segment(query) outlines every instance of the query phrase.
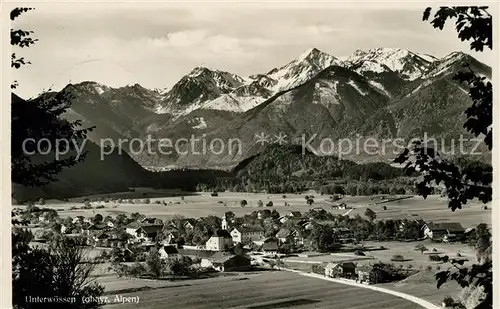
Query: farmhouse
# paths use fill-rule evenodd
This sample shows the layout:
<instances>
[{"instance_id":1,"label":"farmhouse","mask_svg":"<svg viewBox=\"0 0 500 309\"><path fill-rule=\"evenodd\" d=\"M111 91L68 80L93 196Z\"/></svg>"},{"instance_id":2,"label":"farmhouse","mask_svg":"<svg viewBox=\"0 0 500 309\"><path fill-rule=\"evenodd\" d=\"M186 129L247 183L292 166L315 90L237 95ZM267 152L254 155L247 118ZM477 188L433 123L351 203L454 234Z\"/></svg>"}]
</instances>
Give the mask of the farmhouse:
<instances>
[{"instance_id":1,"label":"farmhouse","mask_svg":"<svg viewBox=\"0 0 500 309\"><path fill-rule=\"evenodd\" d=\"M382 270L371 265L362 265L357 267L357 271L358 277L357 279L360 283L373 284L384 282L384 275Z\"/></svg>"},{"instance_id":2,"label":"farmhouse","mask_svg":"<svg viewBox=\"0 0 500 309\"><path fill-rule=\"evenodd\" d=\"M310 220L305 220L300 223L300 225L306 230L312 230L313 226L312 222L308 221Z\"/></svg>"},{"instance_id":3,"label":"farmhouse","mask_svg":"<svg viewBox=\"0 0 500 309\"><path fill-rule=\"evenodd\" d=\"M205 244L206 250L215 251L227 251L233 244L233 240L230 234L227 230L217 230L209 239Z\"/></svg>"},{"instance_id":4,"label":"farmhouse","mask_svg":"<svg viewBox=\"0 0 500 309\"><path fill-rule=\"evenodd\" d=\"M343 210L348 209L348 207L346 203L341 203L339 204L335 204L330 207L333 209Z\"/></svg>"},{"instance_id":5,"label":"farmhouse","mask_svg":"<svg viewBox=\"0 0 500 309\"><path fill-rule=\"evenodd\" d=\"M112 235L108 238L107 243L109 247L114 248L124 248L126 243L127 243L127 236L123 234L121 235Z\"/></svg>"},{"instance_id":6,"label":"farmhouse","mask_svg":"<svg viewBox=\"0 0 500 309\"><path fill-rule=\"evenodd\" d=\"M174 244L178 238L178 232L175 230L164 230L163 233L164 234L164 238L163 243L166 244Z\"/></svg>"},{"instance_id":7,"label":"farmhouse","mask_svg":"<svg viewBox=\"0 0 500 309\"><path fill-rule=\"evenodd\" d=\"M276 254L279 252L279 248L278 241L279 240L271 238L266 240L265 240L262 246L262 249L265 253L270 254Z\"/></svg>"},{"instance_id":8,"label":"farmhouse","mask_svg":"<svg viewBox=\"0 0 500 309\"><path fill-rule=\"evenodd\" d=\"M430 239L437 240L441 240L446 242L453 240L458 240L464 238L465 230L460 223L456 222L450 222L434 223L430 222L432 223L425 224L422 228L426 237Z\"/></svg>"},{"instance_id":9,"label":"farmhouse","mask_svg":"<svg viewBox=\"0 0 500 309\"><path fill-rule=\"evenodd\" d=\"M297 211L293 211L287 214L288 215L282 216L279 219L279 220L282 224L291 219L296 219L296 220L301 218L302 216L301 212Z\"/></svg>"},{"instance_id":10,"label":"farmhouse","mask_svg":"<svg viewBox=\"0 0 500 309\"><path fill-rule=\"evenodd\" d=\"M137 237L136 231L137 231L140 226L140 223L136 222L133 222L129 224L125 227L126 234L127 233L135 237Z\"/></svg>"},{"instance_id":11,"label":"farmhouse","mask_svg":"<svg viewBox=\"0 0 500 309\"><path fill-rule=\"evenodd\" d=\"M295 229L290 230L290 229L285 228L281 228L276 235L281 244L289 243L290 244L302 244L304 243L304 239L299 230Z\"/></svg>"},{"instance_id":12,"label":"farmhouse","mask_svg":"<svg viewBox=\"0 0 500 309\"><path fill-rule=\"evenodd\" d=\"M310 210L312 211L317 212L321 212L320 213L325 211L324 208L320 207L315 207Z\"/></svg>"},{"instance_id":13,"label":"farmhouse","mask_svg":"<svg viewBox=\"0 0 500 309\"><path fill-rule=\"evenodd\" d=\"M224 252L217 252L210 257L201 259L201 267L208 268L213 268L218 271L222 272L233 271L244 271L250 269L250 259L246 256L236 255Z\"/></svg>"},{"instance_id":14,"label":"farmhouse","mask_svg":"<svg viewBox=\"0 0 500 309\"><path fill-rule=\"evenodd\" d=\"M108 229L108 228L105 224L99 223L101 224L93 224L88 226L83 229L83 233L81 234L88 235L98 235L102 233L104 231Z\"/></svg>"},{"instance_id":15,"label":"farmhouse","mask_svg":"<svg viewBox=\"0 0 500 309\"><path fill-rule=\"evenodd\" d=\"M264 230L260 227L239 227L233 229L230 233L234 244L245 242L249 242L261 240L264 236Z\"/></svg>"},{"instance_id":16,"label":"farmhouse","mask_svg":"<svg viewBox=\"0 0 500 309\"><path fill-rule=\"evenodd\" d=\"M178 251L176 247L172 246L164 246L159 249L160 258L163 259L176 259L180 256Z\"/></svg>"},{"instance_id":17,"label":"farmhouse","mask_svg":"<svg viewBox=\"0 0 500 309\"><path fill-rule=\"evenodd\" d=\"M333 232L338 238L341 243L348 243L352 241L354 237L353 234L353 232L348 228L341 227L337 228L333 228L332 230Z\"/></svg>"},{"instance_id":18,"label":"farmhouse","mask_svg":"<svg viewBox=\"0 0 500 309\"><path fill-rule=\"evenodd\" d=\"M107 247L108 245L108 240L110 237L109 233L103 232L98 235L95 235L91 238L94 242L95 246L102 247Z\"/></svg>"},{"instance_id":19,"label":"farmhouse","mask_svg":"<svg viewBox=\"0 0 500 309\"><path fill-rule=\"evenodd\" d=\"M83 223L84 221L84 217L82 216L77 216L73 218L72 221L73 224L79 223Z\"/></svg>"},{"instance_id":20,"label":"farmhouse","mask_svg":"<svg viewBox=\"0 0 500 309\"><path fill-rule=\"evenodd\" d=\"M146 241L152 241L162 232L163 226L164 225L143 225L137 229L136 232L136 237L141 240Z\"/></svg>"},{"instance_id":21,"label":"farmhouse","mask_svg":"<svg viewBox=\"0 0 500 309\"><path fill-rule=\"evenodd\" d=\"M146 217L140 220L141 225L142 224L158 224L161 222L158 222L159 220L155 218L150 218Z\"/></svg>"},{"instance_id":22,"label":"farmhouse","mask_svg":"<svg viewBox=\"0 0 500 309\"><path fill-rule=\"evenodd\" d=\"M142 224L138 222L133 222L125 227L125 232L130 235L137 240L142 241L152 241L162 232L163 228L163 224Z\"/></svg>"},{"instance_id":23,"label":"farmhouse","mask_svg":"<svg viewBox=\"0 0 500 309\"><path fill-rule=\"evenodd\" d=\"M187 230L193 230L196 224L196 219L185 219L184 224L183 222L183 227Z\"/></svg>"},{"instance_id":24,"label":"farmhouse","mask_svg":"<svg viewBox=\"0 0 500 309\"><path fill-rule=\"evenodd\" d=\"M352 262L345 262L341 263L328 263L325 268L325 276L330 277L335 277L354 278L356 273L356 265Z\"/></svg>"},{"instance_id":25,"label":"farmhouse","mask_svg":"<svg viewBox=\"0 0 500 309\"><path fill-rule=\"evenodd\" d=\"M406 227L407 223L409 226L415 226L420 230L419 235L419 237L424 237L424 228L426 224L426 222L422 219L412 219L408 220L404 219L406 220L401 220L399 223L398 228L400 232L404 231L404 230L407 226Z\"/></svg>"}]
</instances>

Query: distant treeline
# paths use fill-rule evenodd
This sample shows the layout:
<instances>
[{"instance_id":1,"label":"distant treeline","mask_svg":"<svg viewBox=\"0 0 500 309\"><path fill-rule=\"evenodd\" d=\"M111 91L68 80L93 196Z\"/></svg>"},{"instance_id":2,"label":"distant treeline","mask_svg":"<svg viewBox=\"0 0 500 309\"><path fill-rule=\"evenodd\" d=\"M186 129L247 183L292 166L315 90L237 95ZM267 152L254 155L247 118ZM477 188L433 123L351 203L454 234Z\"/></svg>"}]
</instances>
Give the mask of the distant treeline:
<instances>
[{"instance_id":1,"label":"distant treeline","mask_svg":"<svg viewBox=\"0 0 500 309\"><path fill-rule=\"evenodd\" d=\"M270 193L297 193L312 189L325 194L348 194L353 195L392 194L400 194L411 193L414 187L412 178L407 176L404 169L393 167L385 163L374 163L360 164L347 160L341 160L333 156L317 156L310 152L303 153L301 146L271 146L259 154L243 161L233 169L234 179L219 179L215 187L205 183L201 183L197 186L197 190L204 191L210 190L219 191L227 190L237 192L243 192L266 191Z\"/></svg>"},{"instance_id":2,"label":"distant treeline","mask_svg":"<svg viewBox=\"0 0 500 309\"><path fill-rule=\"evenodd\" d=\"M324 194L372 195L379 194L413 194L415 190L414 182L416 174L408 175L404 169L394 167L385 163L373 163L361 164L331 156L317 156L310 152L303 153L301 146L282 146L272 145L260 153L244 160L231 171L203 169L180 169L161 172L154 172L143 169L127 156L112 156L103 161L97 160L92 152L83 164L77 165L62 173L59 181L43 188L25 188L15 187L13 196L17 202L47 198L61 199L88 195L126 191L133 187L149 187L159 189L179 189L183 191L216 191L253 192L265 191L269 193L298 193L309 190L315 190ZM459 158L454 160L463 169L473 169L485 163ZM436 188L432 193L437 194L441 190ZM91 170L92 166L99 167Z\"/></svg>"}]
</instances>

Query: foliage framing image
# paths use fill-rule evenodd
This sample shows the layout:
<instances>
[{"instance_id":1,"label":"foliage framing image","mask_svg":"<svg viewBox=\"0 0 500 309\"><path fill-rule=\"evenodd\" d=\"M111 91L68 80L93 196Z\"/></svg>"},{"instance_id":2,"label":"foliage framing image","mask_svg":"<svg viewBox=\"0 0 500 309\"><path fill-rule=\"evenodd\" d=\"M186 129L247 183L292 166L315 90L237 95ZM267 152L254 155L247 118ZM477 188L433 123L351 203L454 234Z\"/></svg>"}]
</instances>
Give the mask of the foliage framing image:
<instances>
[{"instance_id":1,"label":"foliage framing image","mask_svg":"<svg viewBox=\"0 0 500 309\"><path fill-rule=\"evenodd\" d=\"M104 293L104 288L95 282L91 276L96 264L89 260L87 251L82 245L58 237L46 248L32 248L29 244L34 236L25 228L13 228L12 233L12 268L13 308L19 309L30 308L60 308L91 309L101 307L96 299ZM25 101L12 93L11 112L12 125L11 136L11 156L12 182L25 186L42 186L56 180L55 176L64 169L75 165L84 160L84 154L77 160L75 156L47 162L26 153L22 142L28 138L47 138L53 146L57 139L80 140L86 138L86 134L93 128L80 129L81 121L69 122L60 118L70 106L70 98L54 98L40 102ZM11 29L11 47L27 48L36 43L37 39L32 38L33 30ZM12 52L11 59L11 68L18 69L31 63ZM24 13L32 11L33 8L18 7L11 11L10 18L12 22ZM52 301L33 302L27 298L31 297L50 297ZM10 88L15 89L19 84L15 80ZM65 146L60 145L59 151L66 151ZM92 301L84 302L88 297L93 297ZM27 151L34 150L27 147Z\"/></svg>"},{"instance_id":2,"label":"foliage framing image","mask_svg":"<svg viewBox=\"0 0 500 309\"><path fill-rule=\"evenodd\" d=\"M395 159L396 163L405 164L405 168L409 173L419 171L422 175L416 184L417 192L425 198L431 193L431 184L444 185L449 202L449 208L454 211L463 207L468 201L476 198L485 203L492 201L492 189L493 171L491 166L459 166L455 163L442 159L434 149L427 147L420 142L415 142L412 149L406 149ZM438 288L449 280L455 280L463 289L463 296L461 301L455 301L453 305L456 308L476 309L483 308L492 308L493 304L492 259L491 255L492 245L490 239L488 248L478 256L478 263L474 264L469 268L463 266L464 260L450 258L446 256L442 257L441 261L450 263L451 267L436 274ZM448 20L454 21L459 40L470 42L470 49L481 52L486 48L492 50L492 16L488 12L488 7L440 7L435 13L430 23L434 28L442 30ZM468 64L464 62L464 71L456 73L454 79L469 86L469 95L473 104L465 110L466 120L463 128L478 137L482 137L489 150L493 148L492 137L492 111L493 99L491 82L473 71ZM423 12L423 21L428 21L433 10L429 7Z\"/></svg>"}]
</instances>

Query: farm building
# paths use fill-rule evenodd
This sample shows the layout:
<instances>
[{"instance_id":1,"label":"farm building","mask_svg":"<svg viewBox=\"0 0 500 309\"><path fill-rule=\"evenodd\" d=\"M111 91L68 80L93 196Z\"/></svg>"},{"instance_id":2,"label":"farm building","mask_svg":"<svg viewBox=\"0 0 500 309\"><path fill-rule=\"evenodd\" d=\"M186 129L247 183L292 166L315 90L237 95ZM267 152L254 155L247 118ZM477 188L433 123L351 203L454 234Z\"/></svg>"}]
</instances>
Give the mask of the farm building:
<instances>
[{"instance_id":1,"label":"farm building","mask_svg":"<svg viewBox=\"0 0 500 309\"><path fill-rule=\"evenodd\" d=\"M197 219L185 219L183 223L183 227L187 230L193 230L196 224Z\"/></svg>"},{"instance_id":2,"label":"farm building","mask_svg":"<svg viewBox=\"0 0 500 309\"><path fill-rule=\"evenodd\" d=\"M103 232L110 229L106 224L102 223L100 224L92 224L87 226L83 228L82 233L83 235L90 236L100 235Z\"/></svg>"},{"instance_id":3,"label":"farm building","mask_svg":"<svg viewBox=\"0 0 500 309\"><path fill-rule=\"evenodd\" d=\"M108 246L112 248L124 248L127 242L127 237L116 235L111 235L110 239L109 237L108 240Z\"/></svg>"},{"instance_id":4,"label":"farm building","mask_svg":"<svg viewBox=\"0 0 500 309\"><path fill-rule=\"evenodd\" d=\"M215 251L226 251L230 248L231 248L233 244L233 240L230 234L227 230L217 230L209 239L205 244L206 250Z\"/></svg>"},{"instance_id":5,"label":"farm building","mask_svg":"<svg viewBox=\"0 0 500 309\"><path fill-rule=\"evenodd\" d=\"M136 233L137 229L141 226L140 223L136 222L133 222L129 224L125 227L126 234L127 233L135 237L137 236Z\"/></svg>"},{"instance_id":6,"label":"farm building","mask_svg":"<svg viewBox=\"0 0 500 309\"><path fill-rule=\"evenodd\" d=\"M291 212L290 212L286 215L280 217L279 220L282 224L289 220L297 220L302 218L302 215L300 211L293 211Z\"/></svg>"},{"instance_id":7,"label":"farm building","mask_svg":"<svg viewBox=\"0 0 500 309\"><path fill-rule=\"evenodd\" d=\"M124 235L118 235L114 233L108 232L101 232L99 235L93 236L93 240L95 245L101 247L109 247L113 248L118 247L125 247L125 245L127 241L127 237Z\"/></svg>"},{"instance_id":8,"label":"farm building","mask_svg":"<svg viewBox=\"0 0 500 309\"><path fill-rule=\"evenodd\" d=\"M325 276L330 277L354 278L356 274L356 266L354 263L350 262L345 262L341 263L328 263L325 268Z\"/></svg>"},{"instance_id":9,"label":"farm building","mask_svg":"<svg viewBox=\"0 0 500 309\"><path fill-rule=\"evenodd\" d=\"M312 230L313 226L313 224L308 220L304 220L299 224L306 230Z\"/></svg>"},{"instance_id":10,"label":"farm building","mask_svg":"<svg viewBox=\"0 0 500 309\"><path fill-rule=\"evenodd\" d=\"M162 232L163 226L164 225L142 225L136 232L137 237L146 241L152 241Z\"/></svg>"},{"instance_id":11,"label":"farm building","mask_svg":"<svg viewBox=\"0 0 500 309\"><path fill-rule=\"evenodd\" d=\"M76 224L77 223L83 223L85 218L86 217L79 215L81 216L77 216L72 219L72 223Z\"/></svg>"},{"instance_id":12,"label":"farm building","mask_svg":"<svg viewBox=\"0 0 500 309\"><path fill-rule=\"evenodd\" d=\"M151 218L146 217L141 220L140 221L141 224L161 224L161 223L159 219L150 217Z\"/></svg>"},{"instance_id":13,"label":"farm building","mask_svg":"<svg viewBox=\"0 0 500 309\"><path fill-rule=\"evenodd\" d=\"M161 258L164 259L175 259L179 257L179 252L176 247L172 246L164 246L158 250Z\"/></svg>"},{"instance_id":14,"label":"farm building","mask_svg":"<svg viewBox=\"0 0 500 309\"><path fill-rule=\"evenodd\" d=\"M178 237L178 232L174 230L166 230L168 231L163 231L164 237L163 243L166 244L174 244L176 241Z\"/></svg>"},{"instance_id":15,"label":"farm building","mask_svg":"<svg viewBox=\"0 0 500 309\"><path fill-rule=\"evenodd\" d=\"M247 256L236 255L224 252L218 252L210 256L201 260L201 267L209 268L209 267L213 268L218 271L222 272L233 271L244 271L250 269L250 258L246 257Z\"/></svg>"},{"instance_id":16,"label":"farm building","mask_svg":"<svg viewBox=\"0 0 500 309\"><path fill-rule=\"evenodd\" d=\"M371 265L361 265L356 268L357 275L357 279L360 283L373 284L380 283L384 282L384 275L382 270Z\"/></svg>"},{"instance_id":17,"label":"farm building","mask_svg":"<svg viewBox=\"0 0 500 309\"><path fill-rule=\"evenodd\" d=\"M422 228L424 232L424 236L430 239L437 240L445 241L446 242L456 240L460 240L464 238L465 230L461 224L457 222L450 222L434 223L430 222L432 223L425 224Z\"/></svg>"},{"instance_id":18,"label":"farm building","mask_svg":"<svg viewBox=\"0 0 500 309\"><path fill-rule=\"evenodd\" d=\"M158 225L145 224L141 224L136 222L130 223L132 224L127 225L125 229L126 233L127 233L135 238L140 241L152 241L161 233L163 229L163 225L158 224Z\"/></svg>"},{"instance_id":19,"label":"farm building","mask_svg":"<svg viewBox=\"0 0 500 309\"><path fill-rule=\"evenodd\" d=\"M265 253L270 254L277 254L279 251L278 239L271 238L265 240L262 246L262 249Z\"/></svg>"},{"instance_id":20,"label":"farm building","mask_svg":"<svg viewBox=\"0 0 500 309\"><path fill-rule=\"evenodd\" d=\"M283 243L303 244L304 242L304 238L299 230L295 229L291 230L293 229L282 228L277 232L276 236L280 242L280 243L285 244Z\"/></svg>"},{"instance_id":21,"label":"farm building","mask_svg":"<svg viewBox=\"0 0 500 309\"><path fill-rule=\"evenodd\" d=\"M331 209L335 209L340 210L350 209L352 207L348 207L346 203L339 203L341 204L336 204L331 206Z\"/></svg>"}]
</instances>

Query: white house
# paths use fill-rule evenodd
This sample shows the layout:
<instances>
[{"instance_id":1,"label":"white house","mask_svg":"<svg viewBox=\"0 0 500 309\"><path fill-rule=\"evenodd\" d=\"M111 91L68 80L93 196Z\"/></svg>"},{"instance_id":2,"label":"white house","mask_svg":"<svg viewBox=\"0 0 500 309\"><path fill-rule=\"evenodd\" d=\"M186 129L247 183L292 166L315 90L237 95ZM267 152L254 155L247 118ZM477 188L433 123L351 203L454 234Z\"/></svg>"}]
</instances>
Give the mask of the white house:
<instances>
[{"instance_id":1,"label":"white house","mask_svg":"<svg viewBox=\"0 0 500 309\"><path fill-rule=\"evenodd\" d=\"M264 230L260 227L239 227L233 229L230 234L231 234L232 239L234 244L245 242L251 242L261 240L264 236Z\"/></svg>"},{"instance_id":2,"label":"white house","mask_svg":"<svg viewBox=\"0 0 500 309\"><path fill-rule=\"evenodd\" d=\"M147 224L149 225L143 225L136 230L136 234L139 239L144 241L148 241L150 242L154 240L162 231L163 227L163 225L151 225Z\"/></svg>"},{"instance_id":3,"label":"white house","mask_svg":"<svg viewBox=\"0 0 500 309\"><path fill-rule=\"evenodd\" d=\"M125 227L125 232L135 237L137 237L137 233L136 232L140 226L141 225L137 222L133 222L129 224Z\"/></svg>"},{"instance_id":4,"label":"white house","mask_svg":"<svg viewBox=\"0 0 500 309\"><path fill-rule=\"evenodd\" d=\"M206 250L215 251L225 251L232 247L233 243L233 240L231 236L227 230L218 230L217 232L213 234L205 244Z\"/></svg>"},{"instance_id":5,"label":"white house","mask_svg":"<svg viewBox=\"0 0 500 309\"><path fill-rule=\"evenodd\" d=\"M152 241L161 233L163 229L163 225L141 224L137 222L134 222L128 225L127 225L125 229L126 233L132 236L136 239L142 241Z\"/></svg>"}]
</instances>

